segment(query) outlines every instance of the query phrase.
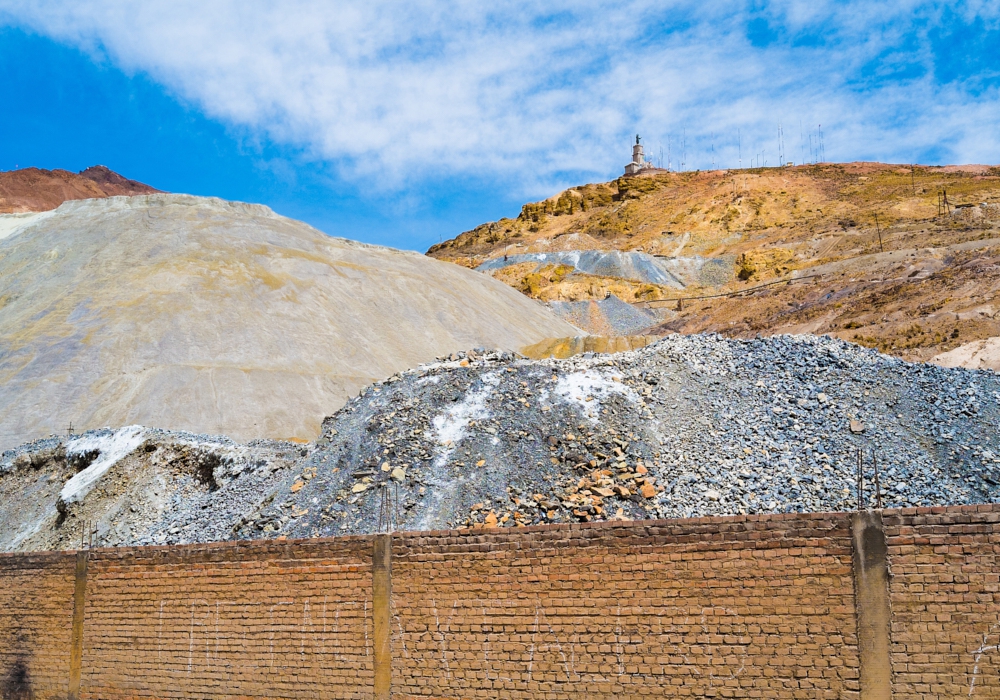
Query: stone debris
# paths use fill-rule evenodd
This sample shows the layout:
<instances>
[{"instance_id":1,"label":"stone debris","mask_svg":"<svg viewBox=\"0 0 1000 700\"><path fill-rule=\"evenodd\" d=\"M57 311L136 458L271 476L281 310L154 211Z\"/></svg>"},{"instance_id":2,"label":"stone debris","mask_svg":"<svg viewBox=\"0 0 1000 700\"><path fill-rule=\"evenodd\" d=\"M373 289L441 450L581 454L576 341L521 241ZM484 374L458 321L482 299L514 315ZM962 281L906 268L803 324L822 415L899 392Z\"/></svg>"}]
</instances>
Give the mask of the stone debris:
<instances>
[{"instance_id":1,"label":"stone debris","mask_svg":"<svg viewBox=\"0 0 1000 700\"><path fill-rule=\"evenodd\" d=\"M235 539L326 536L372 532L390 525L403 530L522 526L544 523L856 509L856 450L865 451L868 485L872 484L871 453L877 457L886 507L994 502L1000 495L1000 442L997 434L1000 379L993 372L911 364L843 341L809 336L782 336L752 340L673 335L643 349L612 355L583 354L567 360L527 360L511 352L479 350L453 354L371 385L324 422L320 438L308 447L279 443L242 445L190 435L182 449L178 436L158 431L126 458L128 470L112 467L102 479L129 479L147 486L122 487L113 508L98 508L104 480L77 506L110 523L101 544L150 544ZM39 472L51 471L55 495L72 471L47 469L45 451L59 450L60 440L4 453L0 467L0 497L42 488L36 484ZM35 535L17 540L0 531L6 549L65 545L54 534L81 516L70 512L62 524L41 498L38 519L9 529L35 529ZM144 503L152 469L163 483L156 518ZM874 494L869 485L864 504L873 505ZM174 466L180 448L190 454Z\"/></svg>"},{"instance_id":2,"label":"stone debris","mask_svg":"<svg viewBox=\"0 0 1000 700\"><path fill-rule=\"evenodd\" d=\"M375 384L324 423L324 431L309 459L320 476L289 502L315 499L325 507L284 527L290 536L369 532L378 528L376 503L382 488L388 488L402 529L531 525L541 523L775 512L847 510L856 509L856 450L864 450L871 484L870 452L875 450L887 507L987 502L1000 495L1000 449L995 431L1000 383L993 373L910 364L843 341L806 336L746 340L674 335L644 349L612 355L585 354L566 360L527 361L508 353L460 353ZM368 469L381 459L406 468L405 479L391 484L379 473L365 494L344 490L351 469ZM241 530L241 538L262 535Z\"/></svg>"}]
</instances>

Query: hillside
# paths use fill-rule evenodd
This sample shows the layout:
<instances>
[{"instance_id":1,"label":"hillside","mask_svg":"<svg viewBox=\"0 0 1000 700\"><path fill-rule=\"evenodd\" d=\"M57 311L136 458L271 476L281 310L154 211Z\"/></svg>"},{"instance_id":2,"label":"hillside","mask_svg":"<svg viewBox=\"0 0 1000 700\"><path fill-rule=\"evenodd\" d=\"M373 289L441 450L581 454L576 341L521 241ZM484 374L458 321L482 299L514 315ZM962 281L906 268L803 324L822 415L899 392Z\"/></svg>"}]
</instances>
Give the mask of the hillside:
<instances>
[{"instance_id":1,"label":"hillside","mask_svg":"<svg viewBox=\"0 0 1000 700\"><path fill-rule=\"evenodd\" d=\"M316 439L322 419L371 382L444 354L481 346L510 349L575 330L540 304L483 275L413 253L332 238L300 222L278 216L266 207L183 195L161 194L65 202L53 211L0 216L0 449L56 432L132 424L250 438Z\"/></svg>"},{"instance_id":2,"label":"hillside","mask_svg":"<svg viewBox=\"0 0 1000 700\"><path fill-rule=\"evenodd\" d=\"M59 169L51 170L28 168L0 173L0 213L38 212L54 209L65 201L83 199L158 193L159 191L145 184L125 178L104 166L96 165L77 173Z\"/></svg>"},{"instance_id":3,"label":"hillside","mask_svg":"<svg viewBox=\"0 0 1000 700\"><path fill-rule=\"evenodd\" d=\"M573 188L544 201L525 205L517 218L488 223L430 249L427 254L485 272L530 296L553 304L553 309L592 333L621 335L716 332L742 338L777 333L818 333L841 338L912 360L929 360L1000 369L1000 346L988 339L1000 336L1000 227L1000 168L984 166L915 167L874 163L851 163L740 170L656 174ZM632 305L630 309L601 307L609 293Z\"/></svg>"}]
</instances>

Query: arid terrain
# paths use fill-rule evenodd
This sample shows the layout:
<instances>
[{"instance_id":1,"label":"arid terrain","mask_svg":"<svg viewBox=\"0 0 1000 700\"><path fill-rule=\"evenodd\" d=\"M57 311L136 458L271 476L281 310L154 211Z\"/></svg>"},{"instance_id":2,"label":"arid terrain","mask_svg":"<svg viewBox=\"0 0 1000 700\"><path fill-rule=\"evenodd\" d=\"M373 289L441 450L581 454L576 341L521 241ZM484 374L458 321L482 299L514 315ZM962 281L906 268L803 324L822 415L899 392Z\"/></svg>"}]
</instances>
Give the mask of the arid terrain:
<instances>
[{"instance_id":1,"label":"arid terrain","mask_svg":"<svg viewBox=\"0 0 1000 700\"><path fill-rule=\"evenodd\" d=\"M322 419L374 381L444 354L479 347L512 349L575 331L546 307L485 276L414 253L333 238L301 222L277 215L266 206L171 194L67 201L52 211L0 215L0 449L56 432L132 424L226 435L236 439L275 438L308 441L317 437Z\"/></svg>"},{"instance_id":2,"label":"arid terrain","mask_svg":"<svg viewBox=\"0 0 1000 700\"><path fill-rule=\"evenodd\" d=\"M54 209L65 201L72 200L159 193L159 190L139 182L125 178L104 166L96 165L77 173L60 169L50 170L31 168L0 172L0 214L47 211Z\"/></svg>"},{"instance_id":3,"label":"arid terrain","mask_svg":"<svg viewBox=\"0 0 1000 700\"><path fill-rule=\"evenodd\" d=\"M789 333L814 333L838 337L910 360L999 369L1000 316L1000 168L987 166L921 166L851 163L740 170L657 174L571 188L547 200L525 205L519 217L485 224L430 249L431 256L480 269L532 297L543 300L585 331L606 335L718 332L736 337ZM598 306L610 294L630 304L634 311L607 313ZM646 328L635 312L649 317Z\"/></svg>"},{"instance_id":4,"label":"arid terrain","mask_svg":"<svg viewBox=\"0 0 1000 700\"><path fill-rule=\"evenodd\" d=\"M997 353L996 304L1000 179L992 169L924 169L858 164L745 172L665 174L582 188L525 209L521 218L481 227L431 252L464 265L331 237L260 205L168 194L66 201L54 210L0 214L0 530L0 550L69 549L84 539L111 546L376 532L390 500L397 527L414 530L724 514L843 510L858 507L854 470L859 449L877 455L885 483L863 498L897 507L995 502L1000 484L996 373L988 371ZM933 357L952 368L900 361L870 347L913 361ZM579 337L581 327L604 335Z\"/></svg>"},{"instance_id":5,"label":"arid terrain","mask_svg":"<svg viewBox=\"0 0 1000 700\"><path fill-rule=\"evenodd\" d=\"M399 530L433 530L455 527L514 527L538 524L756 513L842 511L857 508L856 451L877 455L881 479L878 489L869 481L863 504L889 507L989 503L1000 497L1000 437L996 431L1000 377L993 372L908 363L850 343L812 336L782 336L750 340L675 334L633 351L530 361L511 352L457 353L374 382L324 420L319 437L308 444L255 440L242 444L224 437L158 430L136 425L46 438L0 454L0 551L73 548L83 537L101 546L309 537L376 532L387 509Z\"/></svg>"}]
</instances>

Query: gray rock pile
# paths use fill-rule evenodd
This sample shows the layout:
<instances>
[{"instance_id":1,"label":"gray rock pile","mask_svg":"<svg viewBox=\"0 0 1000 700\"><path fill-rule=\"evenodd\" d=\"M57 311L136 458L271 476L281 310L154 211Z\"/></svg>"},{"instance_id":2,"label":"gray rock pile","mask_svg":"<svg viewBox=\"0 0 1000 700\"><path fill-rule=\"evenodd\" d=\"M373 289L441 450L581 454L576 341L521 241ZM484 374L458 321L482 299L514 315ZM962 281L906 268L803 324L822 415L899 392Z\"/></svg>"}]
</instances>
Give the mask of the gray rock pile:
<instances>
[{"instance_id":1,"label":"gray rock pile","mask_svg":"<svg viewBox=\"0 0 1000 700\"><path fill-rule=\"evenodd\" d=\"M371 385L324 422L321 437L312 445L214 443L187 437L188 448L219 457L170 462L179 437L152 434L125 459L130 469L109 470L138 484L159 453L160 496L154 518L141 503L143 488L121 488L112 514L90 509L90 517L107 520L105 544L164 543L240 538L306 537L371 532L391 522L395 528L504 527L542 523L773 512L848 510L857 508L856 463L858 449L865 453L865 506L874 506L872 455L876 458L886 507L991 502L1000 497L1000 445L997 434L1000 382L994 373L912 364L834 339L789 336L739 341L715 336L671 336L643 349L612 355L585 354L566 360L528 361L512 353L477 351L452 355ZM29 449L12 459L4 454L0 485L5 498L34 475ZM54 505L31 526L55 532L72 522L72 508L61 525ZM87 508L89 494L73 508Z\"/></svg>"},{"instance_id":2,"label":"gray rock pile","mask_svg":"<svg viewBox=\"0 0 1000 700\"><path fill-rule=\"evenodd\" d=\"M884 505L899 506L986 502L1000 496L1000 449L997 438L999 379L992 373L909 364L842 341L812 337L779 337L748 341L709 336L672 336L644 349L627 353L530 362L505 354L459 356L398 375L369 389L324 423L323 434L302 472L241 536L251 537L281 532L297 536L373 531L378 525L378 505L389 492L402 529L529 524L614 518L662 518L734 513L846 510L857 508L856 451L864 451L868 484L864 504L874 505L872 454L878 463Z\"/></svg>"},{"instance_id":3,"label":"gray rock pile","mask_svg":"<svg viewBox=\"0 0 1000 700\"><path fill-rule=\"evenodd\" d=\"M632 306L614 295L610 295L602 300L590 300L570 302L555 301L549 302L549 306L557 315L578 328L584 329L592 335L609 336L625 336L639 334L643 331L662 322L663 318L654 311Z\"/></svg>"}]
</instances>

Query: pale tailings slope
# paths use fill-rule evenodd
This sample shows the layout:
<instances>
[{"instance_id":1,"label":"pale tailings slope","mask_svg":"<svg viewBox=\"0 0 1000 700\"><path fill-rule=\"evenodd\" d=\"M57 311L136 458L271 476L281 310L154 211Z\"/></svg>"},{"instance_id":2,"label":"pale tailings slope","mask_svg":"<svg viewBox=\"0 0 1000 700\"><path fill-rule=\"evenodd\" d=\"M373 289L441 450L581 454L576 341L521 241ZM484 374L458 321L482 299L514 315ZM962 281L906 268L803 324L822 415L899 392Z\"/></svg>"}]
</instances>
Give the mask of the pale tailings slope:
<instances>
[{"instance_id":1,"label":"pale tailings slope","mask_svg":"<svg viewBox=\"0 0 1000 700\"><path fill-rule=\"evenodd\" d=\"M74 425L77 429L134 424L224 434L240 439L265 437L310 440L317 436L322 418L373 381L444 354L473 347L516 348L552 336L567 336L577 332L537 302L486 276L417 254L332 238L300 222L278 216L267 207L180 195L161 194L66 202L53 212L12 217L0 240L0 445L11 446Z\"/></svg>"}]
</instances>

